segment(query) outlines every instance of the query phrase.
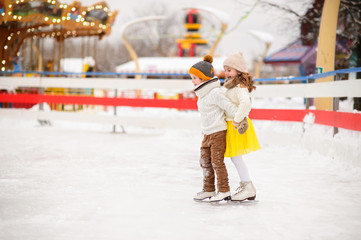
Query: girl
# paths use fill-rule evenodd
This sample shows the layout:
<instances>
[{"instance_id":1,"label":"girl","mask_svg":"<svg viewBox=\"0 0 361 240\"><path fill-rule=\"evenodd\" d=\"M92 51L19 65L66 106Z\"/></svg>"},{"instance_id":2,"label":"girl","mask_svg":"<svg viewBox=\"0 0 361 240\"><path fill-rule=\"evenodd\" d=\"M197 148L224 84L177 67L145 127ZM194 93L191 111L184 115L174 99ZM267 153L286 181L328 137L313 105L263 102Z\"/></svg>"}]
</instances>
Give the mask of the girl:
<instances>
[{"instance_id":1,"label":"girl","mask_svg":"<svg viewBox=\"0 0 361 240\"><path fill-rule=\"evenodd\" d=\"M227 128L225 157L230 157L236 168L241 181L239 186L231 197L232 201L254 200L256 197L256 190L252 182L246 165L243 160L242 155L261 149L251 120L247 117L251 109L250 94L255 88L252 76L248 73L245 61L241 52L238 52L227 57L223 64L224 65L226 80L224 86L226 89L226 96L239 107L234 118L226 113Z\"/></svg>"}]
</instances>

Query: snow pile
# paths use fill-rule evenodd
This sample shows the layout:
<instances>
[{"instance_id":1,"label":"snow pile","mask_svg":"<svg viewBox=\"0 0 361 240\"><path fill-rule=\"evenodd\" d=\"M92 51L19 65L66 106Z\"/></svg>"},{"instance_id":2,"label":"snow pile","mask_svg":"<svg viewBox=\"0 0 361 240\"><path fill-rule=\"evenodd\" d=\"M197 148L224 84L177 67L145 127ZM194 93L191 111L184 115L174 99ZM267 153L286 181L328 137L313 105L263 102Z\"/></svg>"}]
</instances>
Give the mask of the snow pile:
<instances>
[{"instance_id":1,"label":"snow pile","mask_svg":"<svg viewBox=\"0 0 361 240\"><path fill-rule=\"evenodd\" d=\"M288 144L292 141L310 151L316 153L320 154L334 160L339 161L350 169L354 167L361 167L361 147L361 132L360 132L338 128L338 133L334 135L334 128L332 127L314 124L315 116L311 113L306 115L303 123L285 122L261 121L255 121L259 129L263 132L263 136L266 140L266 142L271 142L279 144ZM290 109L304 109L304 103L302 98L294 98L290 99L280 98L266 98L264 99L255 99L253 106L257 108ZM340 111L350 112L352 109L353 102L350 100L340 101Z\"/></svg>"},{"instance_id":2,"label":"snow pile","mask_svg":"<svg viewBox=\"0 0 361 240\"><path fill-rule=\"evenodd\" d=\"M334 136L334 130L332 127L322 126L310 124L305 124L305 131L302 138L302 143L304 147L312 151L317 152L323 155L344 163L345 164L350 166L361 167L361 132L354 131L342 129L338 129L338 133Z\"/></svg>"}]
</instances>

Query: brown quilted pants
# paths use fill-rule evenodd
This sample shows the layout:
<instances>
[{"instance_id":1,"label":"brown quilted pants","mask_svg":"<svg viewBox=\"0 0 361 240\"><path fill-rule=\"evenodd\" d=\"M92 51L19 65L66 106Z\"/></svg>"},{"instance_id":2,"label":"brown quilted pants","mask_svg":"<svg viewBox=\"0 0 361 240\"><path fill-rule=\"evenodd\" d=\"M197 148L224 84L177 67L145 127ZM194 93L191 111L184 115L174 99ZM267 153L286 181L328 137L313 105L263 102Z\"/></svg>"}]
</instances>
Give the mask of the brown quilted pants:
<instances>
[{"instance_id":1,"label":"brown quilted pants","mask_svg":"<svg viewBox=\"0 0 361 240\"><path fill-rule=\"evenodd\" d=\"M228 175L226 167L224 161L224 155L226 147L226 130L207 135L204 135L200 151L201 156L200 159L200 165L203 170L203 191L210 192L215 191L215 173L217 178L217 187L219 192L226 192L230 191L228 179Z\"/></svg>"}]
</instances>

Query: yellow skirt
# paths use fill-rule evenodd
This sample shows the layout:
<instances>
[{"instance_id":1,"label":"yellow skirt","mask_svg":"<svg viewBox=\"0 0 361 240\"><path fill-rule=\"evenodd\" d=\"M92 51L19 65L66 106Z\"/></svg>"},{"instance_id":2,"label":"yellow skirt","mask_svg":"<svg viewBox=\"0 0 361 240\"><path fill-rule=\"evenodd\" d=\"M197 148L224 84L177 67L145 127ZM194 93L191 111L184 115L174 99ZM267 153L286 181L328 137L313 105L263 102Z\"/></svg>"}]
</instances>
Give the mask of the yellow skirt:
<instances>
[{"instance_id":1,"label":"yellow skirt","mask_svg":"<svg viewBox=\"0 0 361 240\"><path fill-rule=\"evenodd\" d=\"M233 128L235 127L234 126L231 121L227 121L226 148L225 157L233 157L241 155L244 155L249 153L260 149L261 148L252 123L250 119L248 118L247 117L249 126L247 130L244 134L239 134L237 130Z\"/></svg>"}]
</instances>

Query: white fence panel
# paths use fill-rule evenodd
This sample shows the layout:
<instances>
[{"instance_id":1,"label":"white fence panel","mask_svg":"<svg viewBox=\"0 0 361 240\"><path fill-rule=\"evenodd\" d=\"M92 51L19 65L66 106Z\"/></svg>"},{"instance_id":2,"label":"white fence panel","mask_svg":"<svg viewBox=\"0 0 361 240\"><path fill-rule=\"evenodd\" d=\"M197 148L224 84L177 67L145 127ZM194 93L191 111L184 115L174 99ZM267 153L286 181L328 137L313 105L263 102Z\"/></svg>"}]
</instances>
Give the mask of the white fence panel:
<instances>
[{"instance_id":1,"label":"white fence panel","mask_svg":"<svg viewBox=\"0 0 361 240\"><path fill-rule=\"evenodd\" d=\"M0 77L0 88L7 89L22 87L40 87L45 88L49 87L72 88L86 88L109 89L127 90L128 89L151 90L171 90L180 92L193 90L193 85L190 79L185 80L161 79L141 79L103 78L54 78L46 77L42 78L38 77L34 78L8 77ZM343 80L341 81L301 84L267 84L257 85L257 90L252 93L252 96L259 97L301 97L305 98L326 97L361 97L361 80Z\"/></svg>"},{"instance_id":2,"label":"white fence panel","mask_svg":"<svg viewBox=\"0 0 361 240\"><path fill-rule=\"evenodd\" d=\"M52 87L75 88L117 89L120 90L134 89L147 90L171 90L172 92L193 91L193 86L191 80L155 79L138 79L106 78L53 78L47 77L43 78L37 77L32 78L20 77L0 77L0 89L6 89L10 90L20 87L39 87L43 88ZM106 124L123 125L127 125L143 127L155 127L178 128L185 124L185 120L174 119L170 120L166 118L158 117L149 117L145 118L133 117L123 117L112 115L103 115L80 112L68 112L46 111L19 109L0 109L0 117L8 117L38 119L51 121L56 120L62 120L88 122L94 122ZM257 90L251 93L253 97L299 97L304 98L327 97L361 97L361 80L342 80L342 81L302 84L267 84L257 85ZM186 123L187 127L199 129L199 119L189 119Z\"/></svg>"},{"instance_id":3,"label":"white fence panel","mask_svg":"<svg viewBox=\"0 0 361 240\"><path fill-rule=\"evenodd\" d=\"M56 78L46 77L42 78L38 77L32 78L6 77L0 77L0 88L10 88L26 87L57 88L88 88L111 89L117 89L121 90L132 89L167 89L183 91L189 91L193 90L193 85L190 79L186 80L177 79L179 80L161 79L136 79L114 78Z\"/></svg>"}]
</instances>

